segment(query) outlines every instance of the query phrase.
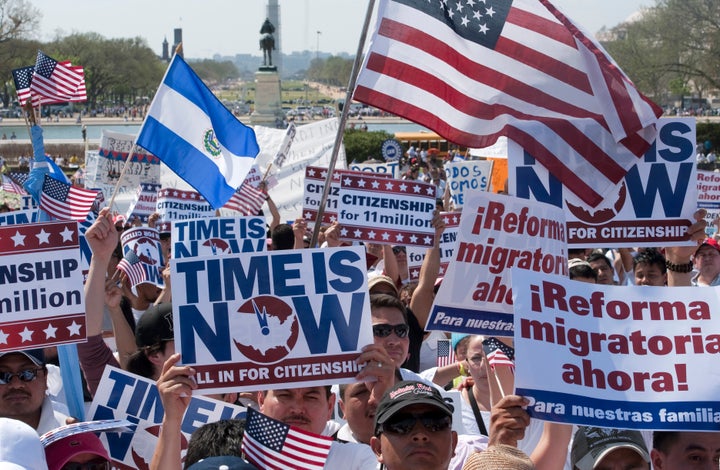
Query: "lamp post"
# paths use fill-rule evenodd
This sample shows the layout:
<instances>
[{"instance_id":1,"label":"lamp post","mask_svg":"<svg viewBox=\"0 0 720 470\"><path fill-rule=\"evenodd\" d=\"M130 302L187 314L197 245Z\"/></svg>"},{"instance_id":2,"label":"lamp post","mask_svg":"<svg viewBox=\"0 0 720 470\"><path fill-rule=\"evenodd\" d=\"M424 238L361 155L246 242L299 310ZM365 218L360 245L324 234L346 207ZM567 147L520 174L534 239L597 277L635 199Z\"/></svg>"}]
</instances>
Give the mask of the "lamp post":
<instances>
[{"instance_id":1,"label":"lamp post","mask_svg":"<svg viewBox=\"0 0 720 470\"><path fill-rule=\"evenodd\" d=\"M317 36L316 37L316 59L319 59L319 42L320 36L322 33L320 30L316 31Z\"/></svg>"}]
</instances>

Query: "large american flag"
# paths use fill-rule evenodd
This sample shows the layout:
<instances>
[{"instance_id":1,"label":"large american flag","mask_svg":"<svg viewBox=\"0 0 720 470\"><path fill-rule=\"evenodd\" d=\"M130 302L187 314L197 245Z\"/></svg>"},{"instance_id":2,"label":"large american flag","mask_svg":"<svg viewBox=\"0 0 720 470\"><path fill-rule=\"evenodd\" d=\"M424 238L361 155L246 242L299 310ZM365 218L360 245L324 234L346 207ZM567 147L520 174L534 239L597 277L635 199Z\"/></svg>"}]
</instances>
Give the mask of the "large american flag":
<instances>
[{"instance_id":1,"label":"large american flag","mask_svg":"<svg viewBox=\"0 0 720 470\"><path fill-rule=\"evenodd\" d=\"M81 86L81 84L84 91L84 73L81 68L73 67L70 62L58 62L40 51L38 51L36 63L33 76L30 85L30 89L33 94L37 94L43 97L43 103L58 101L68 101L76 97Z\"/></svg>"},{"instance_id":2,"label":"large american flag","mask_svg":"<svg viewBox=\"0 0 720 470\"><path fill-rule=\"evenodd\" d=\"M329 437L318 435L292 427L266 416L248 407L244 436L242 442L242 447L247 460L260 469L284 470L288 469L305 470L319 470L323 468L331 447L333 440Z\"/></svg>"},{"instance_id":3,"label":"large american flag","mask_svg":"<svg viewBox=\"0 0 720 470\"><path fill-rule=\"evenodd\" d=\"M511 367L514 371L514 348L504 343L493 337L490 337L483 340L483 350L487 358L489 366L493 369L498 365Z\"/></svg>"},{"instance_id":4,"label":"large american flag","mask_svg":"<svg viewBox=\"0 0 720 470\"><path fill-rule=\"evenodd\" d=\"M245 180L238 190L233 195L223 207L240 212L243 216L253 216L258 214L266 198L266 194Z\"/></svg>"},{"instance_id":5,"label":"large american flag","mask_svg":"<svg viewBox=\"0 0 720 470\"><path fill-rule=\"evenodd\" d=\"M455 356L454 351L452 347L451 340L447 339L438 339L437 342L437 366L442 367L450 365L455 363Z\"/></svg>"},{"instance_id":6,"label":"large american flag","mask_svg":"<svg viewBox=\"0 0 720 470\"><path fill-rule=\"evenodd\" d=\"M654 140L656 119L661 113L660 108L641 95L626 76L599 45L545 0L381 0L378 25L354 92L354 99L396 114L428 127L452 142L471 147L488 147L504 134L517 142L586 203L595 206L601 202L606 191L619 182Z\"/></svg>"},{"instance_id":7,"label":"large american flag","mask_svg":"<svg viewBox=\"0 0 720 470\"><path fill-rule=\"evenodd\" d=\"M76 187L45 175L40 200L40 208L56 219L65 220L75 220L81 222L85 220L97 196L98 191Z\"/></svg>"}]
</instances>

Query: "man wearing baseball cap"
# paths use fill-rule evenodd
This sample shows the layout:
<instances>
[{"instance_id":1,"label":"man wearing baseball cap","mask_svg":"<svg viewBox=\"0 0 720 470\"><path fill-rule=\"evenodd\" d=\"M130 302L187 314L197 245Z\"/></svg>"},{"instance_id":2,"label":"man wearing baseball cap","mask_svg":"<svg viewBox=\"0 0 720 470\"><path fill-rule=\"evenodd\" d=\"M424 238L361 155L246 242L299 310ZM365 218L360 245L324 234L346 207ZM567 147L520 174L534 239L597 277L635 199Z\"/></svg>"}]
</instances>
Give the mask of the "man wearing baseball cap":
<instances>
[{"instance_id":1,"label":"man wearing baseball cap","mask_svg":"<svg viewBox=\"0 0 720 470\"><path fill-rule=\"evenodd\" d=\"M716 286L720 285L720 246L714 238L706 238L695 252L693 259L694 268L697 270L697 274L692 278L691 283L695 286Z\"/></svg>"},{"instance_id":2,"label":"man wearing baseball cap","mask_svg":"<svg viewBox=\"0 0 720 470\"><path fill-rule=\"evenodd\" d=\"M571 453L571 461L574 470L612 470L617 469L648 470L650 466L650 455L641 433L637 431L583 426L579 428L574 437Z\"/></svg>"},{"instance_id":3,"label":"man wearing baseball cap","mask_svg":"<svg viewBox=\"0 0 720 470\"><path fill-rule=\"evenodd\" d=\"M53 409L53 403L46 394L47 388L47 371L42 350L38 349L4 352L0 353L0 417L17 419L37 430L39 435L58 427L67 424L67 416Z\"/></svg>"},{"instance_id":4,"label":"man wearing baseball cap","mask_svg":"<svg viewBox=\"0 0 720 470\"><path fill-rule=\"evenodd\" d=\"M402 470L406 469L421 470L438 470L447 469L456 447L458 438L457 433L452 430L452 420L453 406L446 402L434 387L420 382L410 381L400 381L386 393L377 408L375 419L375 431L370 444L382 468L389 470Z\"/></svg>"}]
</instances>

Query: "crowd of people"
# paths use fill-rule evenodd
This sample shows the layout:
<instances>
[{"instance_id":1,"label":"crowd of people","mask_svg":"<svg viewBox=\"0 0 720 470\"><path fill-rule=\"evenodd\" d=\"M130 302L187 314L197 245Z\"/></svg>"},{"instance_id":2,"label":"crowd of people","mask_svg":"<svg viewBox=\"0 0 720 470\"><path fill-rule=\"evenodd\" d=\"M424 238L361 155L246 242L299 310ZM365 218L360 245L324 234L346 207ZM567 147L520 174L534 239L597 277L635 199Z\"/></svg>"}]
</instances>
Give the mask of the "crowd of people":
<instances>
[{"instance_id":1,"label":"crowd of people","mask_svg":"<svg viewBox=\"0 0 720 470\"><path fill-rule=\"evenodd\" d=\"M325 468L406 470L481 469L718 469L720 458L720 432L644 432L576 426L530 419L525 398L512 394L514 377L511 368L489 364L483 345L488 337L423 331L440 283L440 240L445 227L439 212L448 208L443 165L421 152L406 159L402 178L435 183L440 201L432 219L436 243L426 252L418 280L410 283L405 246L364 243L368 257L368 293L374 342L364 346L356 362L363 366L354 383L295 388L281 386L252 393L223 393L208 397L256 409L266 416L313 434L333 437ZM171 234L158 224L159 214L151 215L147 226L159 229L165 267L163 288L147 282L134 286L116 268L123 256L119 236L134 225L105 208L84 235L93 254L84 287L87 341L77 345L87 401L97 393L105 366L113 366L155 381L164 407L163 422L150 469L255 468L242 450L245 421L232 420L209 423L194 432L185 450L181 447L182 420L196 386L193 367L181 364L181 353L175 350L171 284ZM76 421L54 393L59 376L54 348L0 352L0 462L23 468L92 469L110 468L110 456L94 432L78 434L43 447L38 436ZM720 245L715 238L704 238L704 214L700 210L688 234L698 245L671 248L569 250L568 266L571 279L601 284L671 286L720 286ZM292 223L280 223L269 194L267 203L274 216L268 227L269 250L308 249L312 238L307 219L299 218ZM330 248L343 246L339 222L321 228L318 246ZM456 362L437 367L439 339L452 339ZM453 402L444 392L457 389L459 399Z\"/></svg>"}]
</instances>

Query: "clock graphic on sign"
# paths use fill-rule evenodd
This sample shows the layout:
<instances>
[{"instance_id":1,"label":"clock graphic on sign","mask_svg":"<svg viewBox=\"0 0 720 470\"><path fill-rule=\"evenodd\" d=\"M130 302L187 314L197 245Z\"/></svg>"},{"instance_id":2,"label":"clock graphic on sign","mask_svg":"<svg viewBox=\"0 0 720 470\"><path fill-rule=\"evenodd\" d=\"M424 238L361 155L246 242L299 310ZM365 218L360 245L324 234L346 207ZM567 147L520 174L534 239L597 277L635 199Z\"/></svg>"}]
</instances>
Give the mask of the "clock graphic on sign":
<instances>
[{"instance_id":1,"label":"clock graphic on sign","mask_svg":"<svg viewBox=\"0 0 720 470\"><path fill-rule=\"evenodd\" d=\"M233 336L234 344L241 353L250 360L256 363L268 364L278 362L287 356L292 350L297 342L299 333L299 323L296 315L292 307L281 299L273 296L258 296L250 299L241 305L233 319Z\"/></svg>"}]
</instances>

